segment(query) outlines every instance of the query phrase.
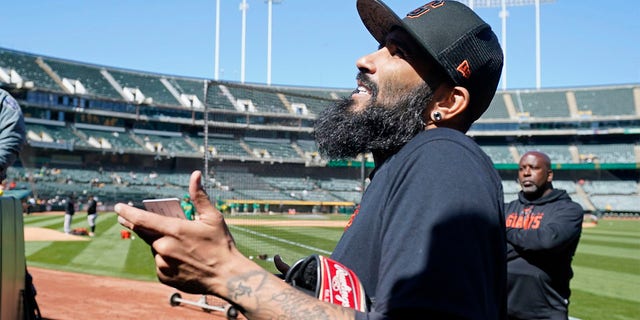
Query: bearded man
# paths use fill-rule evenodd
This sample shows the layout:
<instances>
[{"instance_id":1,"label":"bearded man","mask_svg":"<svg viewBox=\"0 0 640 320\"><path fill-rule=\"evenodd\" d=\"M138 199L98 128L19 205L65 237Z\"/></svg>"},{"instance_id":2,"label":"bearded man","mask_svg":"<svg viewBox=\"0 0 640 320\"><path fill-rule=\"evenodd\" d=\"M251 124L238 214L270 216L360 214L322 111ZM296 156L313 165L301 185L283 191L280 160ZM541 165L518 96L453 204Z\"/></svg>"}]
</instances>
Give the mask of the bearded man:
<instances>
[{"instance_id":1,"label":"bearded man","mask_svg":"<svg viewBox=\"0 0 640 320\"><path fill-rule=\"evenodd\" d=\"M123 225L138 230L155 251L159 280L187 292L213 294L233 302L248 319L396 319L414 318L437 319L506 319L506 292L505 235L501 181L490 159L475 142L464 134L488 107L498 84L503 60L501 48L491 28L466 6L456 1L433 1L410 12L402 20L379 0L357 0L357 7L362 21L380 45L379 49L357 60L357 88L350 97L330 107L318 117L314 133L320 150L326 157L346 158L372 151L376 166L359 208L329 259L304 259L287 271L286 280L306 290L294 289L239 253L221 214L213 209L200 184L200 172L193 173L189 192L202 219L190 224L161 217L120 204L115 207ZM355 309L347 297L362 291L357 287L344 286L346 280L360 278L368 303ZM336 261L342 265L329 264L339 271L326 286L312 287L321 281L326 261ZM327 294L334 294L333 304L325 302ZM304 277L317 271L316 277Z\"/></svg>"}]
</instances>

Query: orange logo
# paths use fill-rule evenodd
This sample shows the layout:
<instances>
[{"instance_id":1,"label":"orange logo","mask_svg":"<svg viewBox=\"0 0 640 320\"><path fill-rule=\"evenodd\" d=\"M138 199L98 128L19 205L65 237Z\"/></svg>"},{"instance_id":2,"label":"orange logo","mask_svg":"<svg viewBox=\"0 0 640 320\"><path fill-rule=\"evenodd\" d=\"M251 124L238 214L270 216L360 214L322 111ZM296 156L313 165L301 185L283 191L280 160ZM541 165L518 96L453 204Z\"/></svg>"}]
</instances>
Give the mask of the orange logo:
<instances>
[{"instance_id":1,"label":"orange logo","mask_svg":"<svg viewBox=\"0 0 640 320\"><path fill-rule=\"evenodd\" d=\"M409 18L416 18L430 11L443 5L444 5L444 1L440 0L441 1L433 1L418 8L408 13L407 16Z\"/></svg>"},{"instance_id":2,"label":"orange logo","mask_svg":"<svg viewBox=\"0 0 640 320\"><path fill-rule=\"evenodd\" d=\"M456 69L457 71L461 73L461 75L465 78L469 78L471 74L471 69L469 64L467 60L464 60Z\"/></svg>"},{"instance_id":3,"label":"orange logo","mask_svg":"<svg viewBox=\"0 0 640 320\"><path fill-rule=\"evenodd\" d=\"M523 215L519 215L516 213L512 213L507 216L506 221L506 227L510 228L523 229L538 229L544 216L544 213L527 213Z\"/></svg>"},{"instance_id":4,"label":"orange logo","mask_svg":"<svg viewBox=\"0 0 640 320\"><path fill-rule=\"evenodd\" d=\"M345 232L351 225L352 225L353 221L358 214L360 209L360 205L358 205L354 211L354 212L351 216L344 229Z\"/></svg>"}]
</instances>

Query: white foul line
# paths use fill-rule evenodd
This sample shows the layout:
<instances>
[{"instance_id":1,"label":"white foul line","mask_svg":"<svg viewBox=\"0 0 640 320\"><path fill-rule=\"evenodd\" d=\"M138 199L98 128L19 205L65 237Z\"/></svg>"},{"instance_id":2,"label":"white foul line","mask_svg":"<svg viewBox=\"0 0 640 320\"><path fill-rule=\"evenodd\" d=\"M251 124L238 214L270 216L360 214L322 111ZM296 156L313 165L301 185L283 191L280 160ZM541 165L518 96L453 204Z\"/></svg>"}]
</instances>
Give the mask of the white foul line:
<instances>
[{"instance_id":1,"label":"white foul line","mask_svg":"<svg viewBox=\"0 0 640 320\"><path fill-rule=\"evenodd\" d=\"M311 250L315 252L320 253L327 255L331 255L331 252L318 248L310 246L300 243L276 237L244 228L234 225L229 225L229 228L237 229L244 232L250 233L250 234L262 237L295 246Z\"/></svg>"}]
</instances>

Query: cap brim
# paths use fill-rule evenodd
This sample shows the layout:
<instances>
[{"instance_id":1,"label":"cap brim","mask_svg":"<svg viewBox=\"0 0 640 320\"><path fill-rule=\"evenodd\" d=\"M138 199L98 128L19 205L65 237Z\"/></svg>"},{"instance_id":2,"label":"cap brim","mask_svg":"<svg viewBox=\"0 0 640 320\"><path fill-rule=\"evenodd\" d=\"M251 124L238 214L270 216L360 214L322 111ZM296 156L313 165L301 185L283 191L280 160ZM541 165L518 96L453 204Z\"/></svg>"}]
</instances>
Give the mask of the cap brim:
<instances>
[{"instance_id":1,"label":"cap brim","mask_svg":"<svg viewBox=\"0 0 640 320\"><path fill-rule=\"evenodd\" d=\"M375 39L381 44L383 44L387 35L394 26L402 26L402 21L389 7L380 1L376 0L357 0L357 9L363 23Z\"/></svg>"}]
</instances>

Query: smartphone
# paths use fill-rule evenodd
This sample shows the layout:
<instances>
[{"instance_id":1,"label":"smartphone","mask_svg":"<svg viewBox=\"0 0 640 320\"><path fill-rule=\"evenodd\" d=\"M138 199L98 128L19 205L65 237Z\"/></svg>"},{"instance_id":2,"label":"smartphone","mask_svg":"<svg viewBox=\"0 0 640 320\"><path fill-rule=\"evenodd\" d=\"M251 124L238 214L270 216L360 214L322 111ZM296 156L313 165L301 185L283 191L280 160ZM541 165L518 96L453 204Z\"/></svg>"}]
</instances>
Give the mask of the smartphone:
<instances>
[{"instance_id":1,"label":"smartphone","mask_svg":"<svg viewBox=\"0 0 640 320\"><path fill-rule=\"evenodd\" d=\"M149 199L143 200L143 204L146 210L151 212L169 217L179 218L182 219L187 219L180 205L180 200L177 198L163 198L161 199Z\"/></svg>"}]
</instances>

